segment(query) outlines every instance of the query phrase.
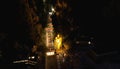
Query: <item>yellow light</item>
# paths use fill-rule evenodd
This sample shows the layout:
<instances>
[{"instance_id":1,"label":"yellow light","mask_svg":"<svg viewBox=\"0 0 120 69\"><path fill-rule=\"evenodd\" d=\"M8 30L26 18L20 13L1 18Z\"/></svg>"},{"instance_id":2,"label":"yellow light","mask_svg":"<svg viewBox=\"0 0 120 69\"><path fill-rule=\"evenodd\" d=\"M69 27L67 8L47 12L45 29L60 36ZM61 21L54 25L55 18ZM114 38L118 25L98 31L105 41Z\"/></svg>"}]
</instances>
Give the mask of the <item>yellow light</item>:
<instances>
[{"instance_id":1,"label":"yellow light","mask_svg":"<svg viewBox=\"0 0 120 69\"><path fill-rule=\"evenodd\" d=\"M55 36L54 45L56 49L60 49L60 48L62 45L62 37L58 34L56 38Z\"/></svg>"}]
</instances>

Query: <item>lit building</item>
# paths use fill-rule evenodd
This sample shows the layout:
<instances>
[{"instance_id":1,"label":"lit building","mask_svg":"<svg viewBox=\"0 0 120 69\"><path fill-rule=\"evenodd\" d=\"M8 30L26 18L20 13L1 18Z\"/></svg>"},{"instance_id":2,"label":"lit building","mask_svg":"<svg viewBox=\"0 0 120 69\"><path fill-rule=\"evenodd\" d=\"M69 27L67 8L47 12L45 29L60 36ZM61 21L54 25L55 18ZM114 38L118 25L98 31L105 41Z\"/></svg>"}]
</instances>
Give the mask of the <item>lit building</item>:
<instances>
[{"instance_id":1,"label":"lit building","mask_svg":"<svg viewBox=\"0 0 120 69\"><path fill-rule=\"evenodd\" d=\"M45 32L46 44L47 48L51 48L54 49L54 43L53 45L54 35L54 28L53 27L51 15L53 14L52 10L50 13L49 11L47 22L47 27L45 28ZM52 7L51 9L53 9Z\"/></svg>"},{"instance_id":2,"label":"lit building","mask_svg":"<svg viewBox=\"0 0 120 69\"><path fill-rule=\"evenodd\" d=\"M53 48L53 38L54 36L53 35L54 31L53 33L53 28L52 23L48 23L48 25L45 29L46 35L45 33L46 41L46 46L49 48Z\"/></svg>"}]
</instances>

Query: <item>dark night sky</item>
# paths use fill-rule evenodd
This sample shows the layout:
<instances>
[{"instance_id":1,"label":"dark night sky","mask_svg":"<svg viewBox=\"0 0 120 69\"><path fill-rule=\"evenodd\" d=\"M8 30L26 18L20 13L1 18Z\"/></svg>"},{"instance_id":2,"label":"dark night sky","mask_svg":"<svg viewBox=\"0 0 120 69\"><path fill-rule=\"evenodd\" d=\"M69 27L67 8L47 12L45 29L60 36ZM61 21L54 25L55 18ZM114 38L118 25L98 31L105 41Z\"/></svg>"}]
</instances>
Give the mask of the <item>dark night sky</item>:
<instances>
[{"instance_id":1,"label":"dark night sky","mask_svg":"<svg viewBox=\"0 0 120 69\"><path fill-rule=\"evenodd\" d=\"M73 14L74 19L76 20L76 24L79 25L81 30L88 32L91 34L92 33L94 34L98 43L99 47L107 49L107 47L112 48L113 48L113 47L118 48L117 45L118 44L119 44L118 40L117 40L119 37L119 26L117 22L118 22L117 17L118 16L120 16L120 9L119 5L118 0L114 0L114 2L105 0L101 0L97 2L93 1L86 1L80 0L82 1L76 0L72 0L70 3L70 4L74 11L70 14ZM17 25L17 19L19 18L18 9L18 2L16 0L12 1L8 0L4 0L6 1L1 2L0 7L1 11L0 12L0 18L1 16L0 23L1 21L0 28L0 32L6 32L10 34L12 33L14 34L16 34L19 33L15 31L21 31L19 30L23 31L23 27L21 24L20 28L18 23ZM112 47L110 46L114 46Z\"/></svg>"}]
</instances>

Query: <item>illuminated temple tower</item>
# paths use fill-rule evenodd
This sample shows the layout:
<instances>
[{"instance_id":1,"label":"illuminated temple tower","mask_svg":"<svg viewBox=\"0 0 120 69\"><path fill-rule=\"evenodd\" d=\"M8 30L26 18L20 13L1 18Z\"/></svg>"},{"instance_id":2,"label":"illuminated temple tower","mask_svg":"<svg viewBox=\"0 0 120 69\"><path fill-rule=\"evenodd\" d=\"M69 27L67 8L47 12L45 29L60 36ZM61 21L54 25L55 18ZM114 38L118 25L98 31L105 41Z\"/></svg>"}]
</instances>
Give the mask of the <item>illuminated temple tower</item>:
<instances>
[{"instance_id":1,"label":"illuminated temple tower","mask_svg":"<svg viewBox=\"0 0 120 69\"><path fill-rule=\"evenodd\" d=\"M45 33L46 43L47 48L54 48L53 44L53 40L54 34L53 36L54 31L53 30L54 28L53 27L51 18L49 16L48 21L48 23L46 28L45 29L46 35Z\"/></svg>"}]
</instances>

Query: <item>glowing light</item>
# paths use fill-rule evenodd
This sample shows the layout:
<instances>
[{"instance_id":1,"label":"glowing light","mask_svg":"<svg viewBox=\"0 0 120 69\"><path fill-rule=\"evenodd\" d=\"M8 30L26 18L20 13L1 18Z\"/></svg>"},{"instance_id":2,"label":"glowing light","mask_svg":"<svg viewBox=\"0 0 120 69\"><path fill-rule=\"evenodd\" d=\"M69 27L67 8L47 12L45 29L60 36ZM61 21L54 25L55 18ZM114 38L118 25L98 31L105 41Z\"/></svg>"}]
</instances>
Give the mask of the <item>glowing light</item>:
<instances>
[{"instance_id":1,"label":"glowing light","mask_svg":"<svg viewBox=\"0 0 120 69\"><path fill-rule=\"evenodd\" d=\"M54 13L50 12L49 11L49 15L52 15Z\"/></svg>"},{"instance_id":2,"label":"glowing light","mask_svg":"<svg viewBox=\"0 0 120 69\"><path fill-rule=\"evenodd\" d=\"M91 44L90 40L88 43L89 44Z\"/></svg>"},{"instance_id":3,"label":"glowing light","mask_svg":"<svg viewBox=\"0 0 120 69\"><path fill-rule=\"evenodd\" d=\"M29 59L35 59L35 56L30 56Z\"/></svg>"},{"instance_id":4,"label":"glowing light","mask_svg":"<svg viewBox=\"0 0 120 69\"><path fill-rule=\"evenodd\" d=\"M62 37L58 34L56 38L55 36L54 45L56 49L60 49L60 48L62 45Z\"/></svg>"},{"instance_id":5,"label":"glowing light","mask_svg":"<svg viewBox=\"0 0 120 69\"><path fill-rule=\"evenodd\" d=\"M13 63L19 63L24 62L28 62L28 60L20 60L18 61L13 61Z\"/></svg>"},{"instance_id":6,"label":"glowing light","mask_svg":"<svg viewBox=\"0 0 120 69\"><path fill-rule=\"evenodd\" d=\"M55 9L53 7L51 8L52 12L55 12Z\"/></svg>"},{"instance_id":7,"label":"glowing light","mask_svg":"<svg viewBox=\"0 0 120 69\"><path fill-rule=\"evenodd\" d=\"M47 56L51 56L55 54L54 52L46 52L46 54Z\"/></svg>"},{"instance_id":8,"label":"glowing light","mask_svg":"<svg viewBox=\"0 0 120 69\"><path fill-rule=\"evenodd\" d=\"M34 56L30 57L33 59L36 57Z\"/></svg>"}]
</instances>

